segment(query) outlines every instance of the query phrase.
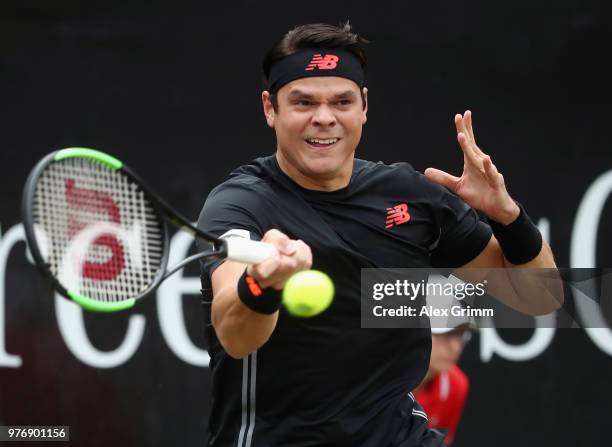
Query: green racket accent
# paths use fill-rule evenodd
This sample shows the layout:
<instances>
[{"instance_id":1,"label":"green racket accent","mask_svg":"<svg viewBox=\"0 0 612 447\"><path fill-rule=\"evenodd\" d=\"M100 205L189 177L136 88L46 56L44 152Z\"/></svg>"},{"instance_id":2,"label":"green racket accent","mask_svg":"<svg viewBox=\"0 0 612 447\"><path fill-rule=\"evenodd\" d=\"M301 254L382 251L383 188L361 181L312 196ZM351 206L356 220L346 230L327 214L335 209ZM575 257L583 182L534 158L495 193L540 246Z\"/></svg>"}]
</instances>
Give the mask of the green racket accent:
<instances>
[{"instance_id":1,"label":"green racket accent","mask_svg":"<svg viewBox=\"0 0 612 447\"><path fill-rule=\"evenodd\" d=\"M54 160L59 161L68 158L86 158L95 160L105 165L113 170L117 170L121 168L123 164L121 161L103 152L92 149L79 147L73 147L67 148L58 151L54 157Z\"/></svg>"},{"instance_id":2,"label":"green racket accent","mask_svg":"<svg viewBox=\"0 0 612 447\"><path fill-rule=\"evenodd\" d=\"M101 302L67 290L67 293L71 299L84 308L91 311L100 312L112 312L124 310L133 307L136 301L134 298L132 298L117 302Z\"/></svg>"}]
</instances>

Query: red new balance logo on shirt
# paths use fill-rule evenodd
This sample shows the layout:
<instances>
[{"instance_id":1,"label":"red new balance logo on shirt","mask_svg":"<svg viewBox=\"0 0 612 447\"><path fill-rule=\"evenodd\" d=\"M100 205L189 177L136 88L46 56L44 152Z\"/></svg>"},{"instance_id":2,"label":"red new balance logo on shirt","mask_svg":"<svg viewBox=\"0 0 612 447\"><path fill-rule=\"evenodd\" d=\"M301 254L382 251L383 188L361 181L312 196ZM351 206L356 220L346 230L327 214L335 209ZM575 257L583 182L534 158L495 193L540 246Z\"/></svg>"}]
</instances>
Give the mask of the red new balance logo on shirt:
<instances>
[{"instance_id":1,"label":"red new balance logo on shirt","mask_svg":"<svg viewBox=\"0 0 612 447\"><path fill-rule=\"evenodd\" d=\"M320 70L328 70L336 68L339 57L335 55L331 54L327 54L324 56L318 53L313 55L313 57L307 67L306 67L305 71L310 71L316 68Z\"/></svg>"},{"instance_id":2,"label":"red new balance logo on shirt","mask_svg":"<svg viewBox=\"0 0 612 447\"><path fill-rule=\"evenodd\" d=\"M394 226L404 224L410 220L410 215L408 212L408 205L405 203L401 203L391 208L387 208L386 229L390 228Z\"/></svg>"}]
</instances>

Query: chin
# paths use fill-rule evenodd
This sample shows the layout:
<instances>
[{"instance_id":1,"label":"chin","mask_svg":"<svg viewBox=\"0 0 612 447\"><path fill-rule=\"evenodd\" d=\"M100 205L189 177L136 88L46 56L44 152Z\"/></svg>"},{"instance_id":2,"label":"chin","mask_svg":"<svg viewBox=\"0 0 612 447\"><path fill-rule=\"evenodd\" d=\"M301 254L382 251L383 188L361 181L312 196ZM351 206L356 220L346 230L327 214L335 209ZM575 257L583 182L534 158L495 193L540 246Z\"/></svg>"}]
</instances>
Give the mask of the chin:
<instances>
[{"instance_id":1,"label":"chin","mask_svg":"<svg viewBox=\"0 0 612 447\"><path fill-rule=\"evenodd\" d=\"M319 159L321 160L310 160L304 164L307 171L313 175L316 175L317 177L329 179L334 177L338 173L339 169L338 163L334 162L331 160Z\"/></svg>"}]
</instances>

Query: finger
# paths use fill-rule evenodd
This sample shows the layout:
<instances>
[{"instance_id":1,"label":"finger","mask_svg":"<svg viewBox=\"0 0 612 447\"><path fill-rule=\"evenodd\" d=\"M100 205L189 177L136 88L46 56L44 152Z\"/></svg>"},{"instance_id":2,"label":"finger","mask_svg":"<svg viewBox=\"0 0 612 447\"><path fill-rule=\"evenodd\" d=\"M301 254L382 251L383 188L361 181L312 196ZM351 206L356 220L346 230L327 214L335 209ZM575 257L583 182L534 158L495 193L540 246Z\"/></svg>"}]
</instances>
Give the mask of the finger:
<instances>
[{"instance_id":1,"label":"finger","mask_svg":"<svg viewBox=\"0 0 612 447\"><path fill-rule=\"evenodd\" d=\"M503 184L503 177L498 171L496 167L489 156L485 156L483 160L483 166L485 171L485 175L486 175L490 185L495 186L499 186Z\"/></svg>"},{"instance_id":2,"label":"finger","mask_svg":"<svg viewBox=\"0 0 612 447\"><path fill-rule=\"evenodd\" d=\"M478 154L474 148L475 145L472 141L468 136L466 128L462 114L455 114L455 124L457 132L457 138L461 148L470 163L475 165L480 166L480 163L477 159Z\"/></svg>"},{"instance_id":3,"label":"finger","mask_svg":"<svg viewBox=\"0 0 612 447\"><path fill-rule=\"evenodd\" d=\"M275 255L265 260L260 263L248 266L247 270L247 274L252 276L264 287L266 287L268 278L280 267L281 263L281 255L277 252Z\"/></svg>"},{"instance_id":4,"label":"finger","mask_svg":"<svg viewBox=\"0 0 612 447\"><path fill-rule=\"evenodd\" d=\"M462 150L465 155L468 162L473 165L481 169L482 167L482 163L479 157L474 148L474 146L468 139L466 135L462 132L457 134L457 139Z\"/></svg>"},{"instance_id":5,"label":"finger","mask_svg":"<svg viewBox=\"0 0 612 447\"><path fill-rule=\"evenodd\" d=\"M309 269L312 267L313 259L312 251L309 245L304 244L306 248L305 250L306 252L306 258L305 269Z\"/></svg>"},{"instance_id":6,"label":"finger","mask_svg":"<svg viewBox=\"0 0 612 447\"><path fill-rule=\"evenodd\" d=\"M275 241L285 240L289 240L288 236L276 229L270 229L265 233L263 239L262 237L262 241L269 242L271 243Z\"/></svg>"},{"instance_id":7,"label":"finger","mask_svg":"<svg viewBox=\"0 0 612 447\"><path fill-rule=\"evenodd\" d=\"M472 143L474 143L472 136L469 132L466 120L464 115L459 114L455 114L455 125L458 133L464 133L469 141Z\"/></svg>"},{"instance_id":8,"label":"finger","mask_svg":"<svg viewBox=\"0 0 612 447\"><path fill-rule=\"evenodd\" d=\"M288 256L282 257L281 261L281 265L279 269L279 273L281 273L285 276L288 274L292 274L300 270L299 265L300 267L300 261L297 256Z\"/></svg>"},{"instance_id":9,"label":"finger","mask_svg":"<svg viewBox=\"0 0 612 447\"><path fill-rule=\"evenodd\" d=\"M307 259L307 246L301 241L294 241L296 248L294 255L283 258L283 267L285 271L292 274L299 271L306 269Z\"/></svg>"},{"instance_id":10,"label":"finger","mask_svg":"<svg viewBox=\"0 0 612 447\"><path fill-rule=\"evenodd\" d=\"M434 168L427 168L424 173L427 178L435 183L439 184L452 190L455 191L460 178L452 175L441 170Z\"/></svg>"},{"instance_id":11,"label":"finger","mask_svg":"<svg viewBox=\"0 0 612 447\"><path fill-rule=\"evenodd\" d=\"M473 125L472 113L470 110L466 110L463 116L464 120L465 126L467 133L474 144L476 144L475 135L474 136Z\"/></svg>"},{"instance_id":12,"label":"finger","mask_svg":"<svg viewBox=\"0 0 612 447\"><path fill-rule=\"evenodd\" d=\"M485 156L484 152L477 146L471 122L472 116L471 111L467 110L466 111L463 116L459 114L456 115L456 126L459 133L463 133L466 137L467 142L470 144L470 148L473 153L477 156ZM473 164L476 161L471 160ZM480 162L476 163L479 164Z\"/></svg>"},{"instance_id":13,"label":"finger","mask_svg":"<svg viewBox=\"0 0 612 447\"><path fill-rule=\"evenodd\" d=\"M310 247L306 244L302 240L297 241L298 249L296 253L296 257L298 260L299 270L305 270L310 268L312 264L312 253Z\"/></svg>"},{"instance_id":14,"label":"finger","mask_svg":"<svg viewBox=\"0 0 612 447\"><path fill-rule=\"evenodd\" d=\"M463 125L463 118L461 114L456 114L454 118L454 121L457 133L460 134L458 133L464 132Z\"/></svg>"},{"instance_id":15,"label":"finger","mask_svg":"<svg viewBox=\"0 0 612 447\"><path fill-rule=\"evenodd\" d=\"M479 147L476 142L473 127L473 121L472 112L469 110L467 110L464 115L464 120L466 125L467 131L473 143L473 147L476 153L481 156L485 156L486 155Z\"/></svg>"},{"instance_id":16,"label":"finger","mask_svg":"<svg viewBox=\"0 0 612 447\"><path fill-rule=\"evenodd\" d=\"M292 244L292 240L288 236L276 229L271 229L264 234L262 241L272 244L276 247L278 251L285 255L292 255L296 249Z\"/></svg>"},{"instance_id":17,"label":"finger","mask_svg":"<svg viewBox=\"0 0 612 447\"><path fill-rule=\"evenodd\" d=\"M294 255L297 251L298 247L297 241L296 241L288 239L286 241L284 240L280 241L281 246L280 251L283 255L290 256Z\"/></svg>"}]
</instances>

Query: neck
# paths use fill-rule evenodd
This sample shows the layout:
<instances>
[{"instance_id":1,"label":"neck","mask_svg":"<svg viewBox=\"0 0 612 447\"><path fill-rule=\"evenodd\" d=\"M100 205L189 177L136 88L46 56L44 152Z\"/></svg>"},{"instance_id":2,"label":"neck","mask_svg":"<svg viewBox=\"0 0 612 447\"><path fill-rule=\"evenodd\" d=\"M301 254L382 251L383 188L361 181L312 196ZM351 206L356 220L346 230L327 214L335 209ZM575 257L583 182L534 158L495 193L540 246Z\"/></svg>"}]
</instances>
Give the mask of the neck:
<instances>
[{"instance_id":1,"label":"neck","mask_svg":"<svg viewBox=\"0 0 612 447\"><path fill-rule=\"evenodd\" d=\"M315 177L299 170L295 165L288 161L281 151L277 150L276 157L280 169L295 182L303 188L311 190L330 192L338 190L348 186L352 175L353 165L353 156L351 156L351 163L347 163L345 167L334 173L328 177L327 176Z\"/></svg>"}]
</instances>

